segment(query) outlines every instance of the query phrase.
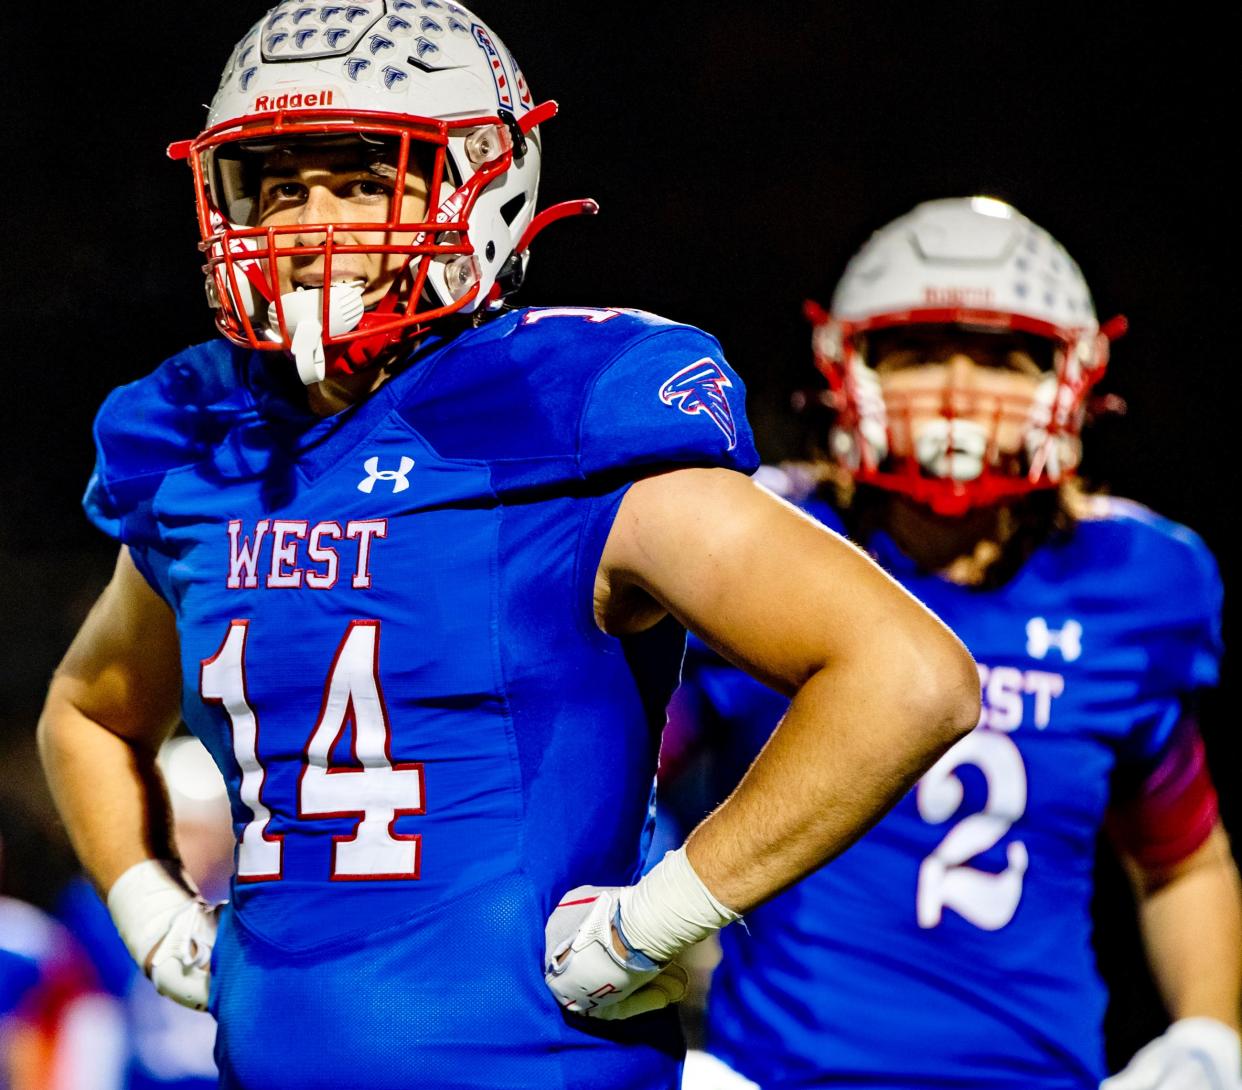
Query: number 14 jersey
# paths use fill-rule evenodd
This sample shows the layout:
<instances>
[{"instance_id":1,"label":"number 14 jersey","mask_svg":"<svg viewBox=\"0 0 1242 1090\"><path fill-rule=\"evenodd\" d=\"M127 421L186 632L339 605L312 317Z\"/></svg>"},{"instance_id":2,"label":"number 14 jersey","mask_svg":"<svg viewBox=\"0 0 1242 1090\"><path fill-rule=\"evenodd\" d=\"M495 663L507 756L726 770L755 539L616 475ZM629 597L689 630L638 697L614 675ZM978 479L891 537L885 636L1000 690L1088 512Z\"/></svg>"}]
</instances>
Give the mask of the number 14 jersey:
<instances>
[{"instance_id":1,"label":"number 14 jersey","mask_svg":"<svg viewBox=\"0 0 1242 1090\"><path fill-rule=\"evenodd\" d=\"M129 546L137 566L177 615L187 722L212 753L228 781L238 842L236 878L214 957L211 1008L220 1023L217 1051L224 1086L369 1090L594 1086L662 1090L676 1083L679 1049L673 1012L608 1028L563 1016L542 982L543 924L558 895L579 884L630 884L641 863L663 709L677 677L684 635L671 622L624 642L602 635L593 622L593 585L605 539L630 481L665 468L690 465L754 468L741 384L705 333L638 313L560 308L511 312L447 341L428 341L401 372L355 409L322 421L297 408L283 380L290 364L215 342L189 350L108 399L97 422L99 460L86 505L98 523Z\"/></svg>"}]
</instances>

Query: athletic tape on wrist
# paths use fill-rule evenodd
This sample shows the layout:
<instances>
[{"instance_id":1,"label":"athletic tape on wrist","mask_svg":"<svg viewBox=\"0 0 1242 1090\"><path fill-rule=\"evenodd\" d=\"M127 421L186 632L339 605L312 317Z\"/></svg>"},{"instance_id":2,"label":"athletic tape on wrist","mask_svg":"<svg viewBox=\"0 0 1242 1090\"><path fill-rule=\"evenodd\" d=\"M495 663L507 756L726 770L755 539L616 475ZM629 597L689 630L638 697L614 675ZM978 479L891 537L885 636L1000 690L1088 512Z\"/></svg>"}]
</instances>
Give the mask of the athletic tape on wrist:
<instances>
[{"instance_id":1,"label":"athletic tape on wrist","mask_svg":"<svg viewBox=\"0 0 1242 1090\"><path fill-rule=\"evenodd\" d=\"M683 847L669 853L635 886L619 892L620 914L627 943L659 963L671 961L678 953L739 918L739 914L725 906L708 890L690 864Z\"/></svg>"},{"instance_id":2,"label":"athletic tape on wrist","mask_svg":"<svg viewBox=\"0 0 1242 1090\"><path fill-rule=\"evenodd\" d=\"M108 890L106 904L118 931L135 962L145 971L145 960L166 933L172 918L186 903L195 900L196 892L183 874L179 863L168 860L144 860L125 871Z\"/></svg>"},{"instance_id":3,"label":"athletic tape on wrist","mask_svg":"<svg viewBox=\"0 0 1242 1090\"><path fill-rule=\"evenodd\" d=\"M1214 1018L1199 1016L1191 1016L1174 1021L1164 1035L1167 1040L1181 1048L1197 1052L1210 1058L1216 1070L1232 1080L1242 1078L1242 1040L1236 1030Z\"/></svg>"}]
</instances>

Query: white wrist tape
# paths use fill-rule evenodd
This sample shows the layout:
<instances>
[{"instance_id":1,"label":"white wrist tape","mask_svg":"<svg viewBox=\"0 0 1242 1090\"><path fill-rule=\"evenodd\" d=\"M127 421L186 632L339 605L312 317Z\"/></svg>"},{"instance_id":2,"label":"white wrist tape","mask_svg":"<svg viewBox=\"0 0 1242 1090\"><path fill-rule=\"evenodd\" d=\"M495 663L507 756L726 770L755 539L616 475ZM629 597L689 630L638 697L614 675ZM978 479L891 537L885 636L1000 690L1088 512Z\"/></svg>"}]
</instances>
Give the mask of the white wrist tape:
<instances>
[{"instance_id":1,"label":"white wrist tape","mask_svg":"<svg viewBox=\"0 0 1242 1090\"><path fill-rule=\"evenodd\" d=\"M684 847L670 852L636 885L619 891L620 921L626 942L658 963L667 963L685 949L737 919L741 916L722 904L703 883L688 860Z\"/></svg>"},{"instance_id":2,"label":"white wrist tape","mask_svg":"<svg viewBox=\"0 0 1242 1090\"><path fill-rule=\"evenodd\" d=\"M1124 1069L1101 1083L1100 1090L1168 1090L1212 1087L1218 1090L1233 1090L1241 1086L1242 1050L1238 1033L1228 1025L1208 1017L1187 1017L1173 1023L1164 1034L1141 1049Z\"/></svg>"},{"instance_id":3,"label":"white wrist tape","mask_svg":"<svg viewBox=\"0 0 1242 1090\"><path fill-rule=\"evenodd\" d=\"M1207 1017L1187 1017L1172 1023L1164 1036L1170 1043L1207 1057L1221 1076L1230 1080L1238 1080L1242 1075L1242 1040L1237 1032L1229 1026L1215 1019Z\"/></svg>"},{"instance_id":4,"label":"white wrist tape","mask_svg":"<svg viewBox=\"0 0 1242 1090\"><path fill-rule=\"evenodd\" d=\"M129 868L112 886L107 895L107 906L119 933L131 955L141 970L147 971L147 960L156 946L165 938L175 917L188 904L196 902L197 892L183 875L179 864L169 860L146 860Z\"/></svg>"}]
</instances>

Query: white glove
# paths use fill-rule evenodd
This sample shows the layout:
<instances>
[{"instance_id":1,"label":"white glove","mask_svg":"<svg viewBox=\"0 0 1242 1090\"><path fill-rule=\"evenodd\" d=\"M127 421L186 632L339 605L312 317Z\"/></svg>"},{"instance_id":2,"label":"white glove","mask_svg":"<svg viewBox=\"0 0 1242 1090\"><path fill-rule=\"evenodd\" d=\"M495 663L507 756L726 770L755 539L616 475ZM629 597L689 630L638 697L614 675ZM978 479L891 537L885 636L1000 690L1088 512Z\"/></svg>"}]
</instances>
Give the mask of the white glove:
<instances>
[{"instance_id":1,"label":"white glove","mask_svg":"<svg viewBox=\"0 0 1242 1090\"><path fill-rule=\"evenodd\" d=\"M701 882L682 850L668 853L635 887L579 887L562 896L545 929L545 981L564 1010L597 1018L620 1019L662 1008L684 997L689 977L683 968L671 960L680 952L739 916L720 903ZM628 953L623 958L613 946L613 930Z\"/></svg>"},{"instance_id":2,"label":"white glove","mask_svg":"<svg viewBox=\"0 0 1242 1090\"><path fill-rule=\"evenodd\" d=\"M207 1009L211 957L217 929L219 905L212 905L203 900L176 862L148 859L130 868L114 883L107 896L107 907L129 952L160 993L182 1005L197 1010Z\"/></svg>"},{"instance_id":3,"label":"white glove","mask_svg":"<svg viewBox=\"0 0 1242 1090\"><path fill-rule=\"evenodd\" d=\"M567 893L549 918L545 930L545 981L564 1010L606 1020L626 1018L664 1007L683 998L689 981L685 970L675 962L663 967L635 949L623 960L612 945L612 930L617 916L619 887L581 886Z\"/></svg>"},{"instance_id":4,"label":"white glove","mask_svg":"<svg viewBox=\"0 0 1242 1090\"><path fill-rule=\"evenodd\" d=\"M681 1090L759 1090L758 1085L736 1072L712 1054L697 1050L689 1050L686 1055L681 1084Z\"/></svg>"},{"instance_id":5,"label":"white glove","mask_svg":"<svg viewBox=\"0 0 1242 1090\"><path fill-rule=\"evenodd\" d=\"M1195 1017L1175 1021L1164 1034L1141 1049L1121 1072L1105 1080L1100 1090L1238 1090L1242 1085L1242 1049L1237 1032L1213 1018Z\"/></svg>"}]
</instances>

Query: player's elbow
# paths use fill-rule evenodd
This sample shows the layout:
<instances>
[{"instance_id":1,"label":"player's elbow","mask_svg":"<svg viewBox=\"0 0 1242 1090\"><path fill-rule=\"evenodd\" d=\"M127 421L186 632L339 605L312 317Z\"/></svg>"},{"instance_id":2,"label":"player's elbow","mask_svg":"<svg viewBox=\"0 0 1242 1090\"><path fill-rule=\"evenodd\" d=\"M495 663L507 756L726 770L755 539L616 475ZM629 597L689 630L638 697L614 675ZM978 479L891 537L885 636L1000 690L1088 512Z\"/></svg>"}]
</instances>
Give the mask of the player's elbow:
<instances>
[{"instance_id":1,"label":"player's elbow","mask_svg":"<svg viewBox=\"0 0 1242 1090\"><path fill-rule=\"evenodd\" d=\"M921 726L931 747L937 750L946 749L978 725L981 708L980 680L976 663L961 642L943 625L936 623L932 631L921 634L902 648L903 663L898 672L905 702Z\"/></svg>"},{"instance_id":2,"label":"player's elbow","mask_svg":"<svg viewBox=\"0 0 1242 1090\"><path fill-rule=\"evenodd\" d=\"M53 679L36 726L36 742L38 753L46 769L59 758L61 753L73 747L73 728L77 718L74 714L76 709L65 693L58 679Z\"/></svg>"}]
</instances>

